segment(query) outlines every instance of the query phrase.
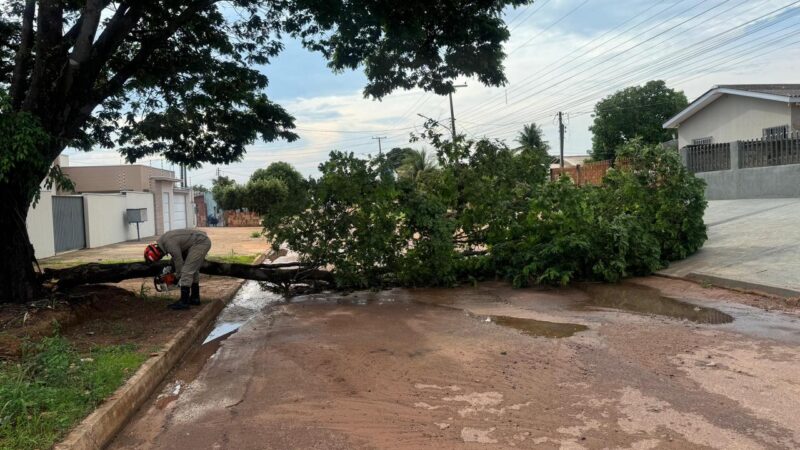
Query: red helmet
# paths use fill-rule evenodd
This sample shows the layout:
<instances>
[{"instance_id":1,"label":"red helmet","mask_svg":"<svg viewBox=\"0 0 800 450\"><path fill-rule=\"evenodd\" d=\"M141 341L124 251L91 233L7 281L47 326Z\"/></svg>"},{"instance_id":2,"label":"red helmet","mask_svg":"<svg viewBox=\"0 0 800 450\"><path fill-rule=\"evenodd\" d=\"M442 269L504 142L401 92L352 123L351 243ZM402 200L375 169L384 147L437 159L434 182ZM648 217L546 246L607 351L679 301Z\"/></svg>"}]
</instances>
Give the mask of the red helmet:
<instances>
[{"instance_id":1,"label":"red helmet","mask_svg":"<svg viewBox=\"0 0 800 450\"><path fill-rule=\"evenodd\" d=\"M148 245L145 250L144 255L145 261L151 263L159 260L164 257L164 253L158 245L158 244L154 243Z\"/></svg>"}]
</instances>

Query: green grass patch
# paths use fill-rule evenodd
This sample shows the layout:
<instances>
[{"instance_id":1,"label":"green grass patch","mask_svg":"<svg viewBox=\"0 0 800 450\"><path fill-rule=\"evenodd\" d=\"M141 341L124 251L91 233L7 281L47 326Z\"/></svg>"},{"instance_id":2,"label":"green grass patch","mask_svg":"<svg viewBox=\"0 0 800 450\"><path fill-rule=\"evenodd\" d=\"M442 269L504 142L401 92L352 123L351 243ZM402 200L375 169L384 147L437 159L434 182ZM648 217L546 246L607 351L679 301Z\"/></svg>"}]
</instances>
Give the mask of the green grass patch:
<instances>
[{"instance_id":1,"label":"green grass patch","mask_svg":"<svg viewBox=\"0 0 800 450\"><path fill-rule=\"evenodd\" d=\"M137 258L135 259L105 259L98 261L96 261L100 264L121 264L140 263L144 262L144 258Z\"/></svg>"},{"instance_id":2,"label":"green grass patch","mask_svg":"<svg viewBox=\"0 0 800 450\"><path fill-rule=\"evenodd\" d=\"M134 346L128 345L99 348L81 356L64 337L56 336L26 346L22 358L19 362L8 361L0 363L0 449L38 449L49 448L123 383L142 363L147 357L137 352Z\"/></svg>"},{"instance_id":3,"label":"green grass patch","mask_svg":"<svg viewBox=\"0 0 800 450\"><path fill-rule=\"evenodd\" d=\"M258 255L248 255L231 254L227 255L216 255L210 256L205 259L216 262L224 263L247 264L251 264L254 262Z\"/></svg>"}]
</instances>

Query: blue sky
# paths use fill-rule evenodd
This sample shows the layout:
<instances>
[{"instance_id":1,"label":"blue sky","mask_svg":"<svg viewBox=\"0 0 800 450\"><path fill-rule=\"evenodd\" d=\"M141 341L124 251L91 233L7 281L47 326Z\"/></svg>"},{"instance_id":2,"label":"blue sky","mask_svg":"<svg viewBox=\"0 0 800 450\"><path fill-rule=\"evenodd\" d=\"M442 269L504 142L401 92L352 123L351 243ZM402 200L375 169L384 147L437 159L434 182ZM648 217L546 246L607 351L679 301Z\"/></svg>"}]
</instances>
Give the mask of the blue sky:
<instances>
[{"instance_id":1,"label":"blue sky","mask_svg":"<svg viewBox=\"0 0 800 450\"><path fill-rule=\"evenodd\" d=\"M503 88L484 87L475 80L456 80L469 84L454 95L457 128L472 137L487 137L511 141L523 124L534 120L542 126L553 148L557 151L556 111L563 110L568 122L565 149L567 154L584 154L591 146L591 110L597 101L623 87L641 84L652 79L666 79L669 86L684 91L691 101L715 84L750 83L797 83L800 57L800 0L773 0L541 0L532 5L506 12L512 35L505 48L509 55L505 63L509 84ZM361 92L367 78L359 71L333 74L320 55L305 50L296 41L287 41L285 51L263 70L270 80L268 94L296 117L300 142L253 143L243 161L219 168L224 173L244 183L252 171L280 159L291 163L305 174L313 174L332 148L363 154L378 152L374 136L387 136L384 148L408 144L408 135L423 124L417 113L443 120L450 118L446 98L417 91L399 91L380 101L364 99ZM118 164L121 158L111 150L70 155L72 165ZM206 166L189 172L192 183L209 185L218 167ZM159 166L158 157L139 162Z\"/></svg>"}]
</instances>

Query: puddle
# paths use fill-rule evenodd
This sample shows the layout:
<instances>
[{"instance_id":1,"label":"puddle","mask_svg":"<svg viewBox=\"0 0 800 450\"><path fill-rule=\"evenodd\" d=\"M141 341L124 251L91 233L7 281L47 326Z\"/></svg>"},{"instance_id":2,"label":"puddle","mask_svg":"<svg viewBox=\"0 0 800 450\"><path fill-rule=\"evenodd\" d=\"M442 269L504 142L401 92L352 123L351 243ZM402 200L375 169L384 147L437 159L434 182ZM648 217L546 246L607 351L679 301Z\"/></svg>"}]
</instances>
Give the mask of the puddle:
<instances>
[{"instance_id":1,"label":"puddle","mask_svg":"<svg viewBox=\"0 0 800 450\"><path fill-rule=\"evenodd\" d=\"M237 330L269 304L279 302L283 300L281 296L270 291L263 290L260 283L256 281L246 281L233 298L220 314L212 330L203 342L205 344Z\"/></svg>"},{"instance_id":2,"label":"puddle","mask_svg":"<svg viewBox=\"0 0 800 450\"><path fill-rule=\"evenodd\" d=\"M539 337L558 338L562 338L569 337L578 332L589 330L587 326L579 324L549 322L532 319L503 316L488 316L488 319L500 326L516 329L527 335Z\"/></svg>"},{"instance_id":3,"label":"puddle","mask_svg":"<svg viewBox=\"0 0 800 450\"><path fill-rule=\"evenodd\" d=\"M578 309L608 308L617 309L643 314L648 314L688 320L692 322L704 324L724 324L733 322L734 318L730 315L716 309L700 306L663 296L657 289L625 283L610 285L585 285L581 287L589 298L578 305Z\"/></svg>"}]
</instances>

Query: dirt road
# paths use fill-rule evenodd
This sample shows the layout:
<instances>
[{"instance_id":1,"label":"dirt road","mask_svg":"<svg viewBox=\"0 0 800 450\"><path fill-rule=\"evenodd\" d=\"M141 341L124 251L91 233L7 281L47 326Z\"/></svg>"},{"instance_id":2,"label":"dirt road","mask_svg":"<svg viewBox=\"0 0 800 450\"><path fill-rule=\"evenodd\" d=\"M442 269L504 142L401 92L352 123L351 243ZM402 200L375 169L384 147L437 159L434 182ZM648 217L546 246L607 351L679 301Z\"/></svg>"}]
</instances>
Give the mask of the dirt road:
<instances>
[{"instance_id":1,"label":"dirt road","mask_svg":"<svg viewBox=\"0 0 800 450\"><path fill-rule=\"evenodd\" d=\"M661 278L648 278L616 287L591 285L563 290L514 290L500 283L448 290L398 290L342 296L324 295L270 304L225 341L208 343L203 358L216 351L203 366L194 359L174 377L183 384L170 384L159 400L154 399L120 435L110 448L222 449L483 448L675 448L717 448L722 449L797 448L800 444L800 324L795 305ZM660 294L688 301L683 304Z\"/></svg>"}]
</instances>

